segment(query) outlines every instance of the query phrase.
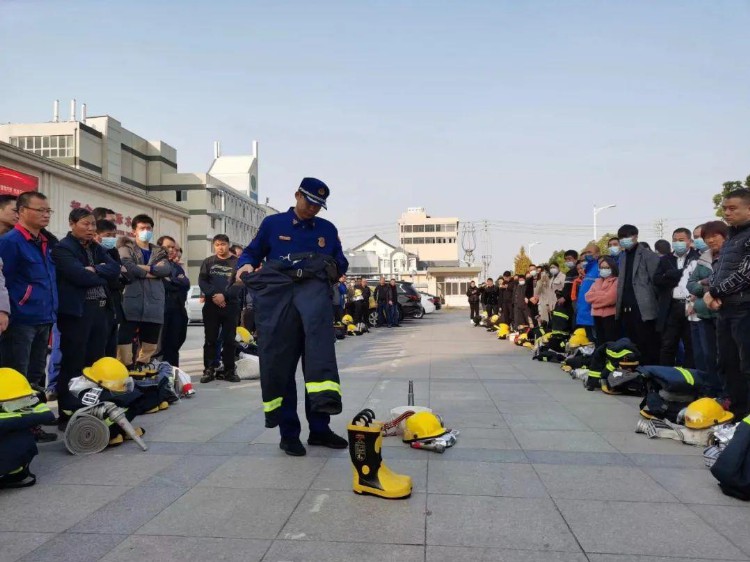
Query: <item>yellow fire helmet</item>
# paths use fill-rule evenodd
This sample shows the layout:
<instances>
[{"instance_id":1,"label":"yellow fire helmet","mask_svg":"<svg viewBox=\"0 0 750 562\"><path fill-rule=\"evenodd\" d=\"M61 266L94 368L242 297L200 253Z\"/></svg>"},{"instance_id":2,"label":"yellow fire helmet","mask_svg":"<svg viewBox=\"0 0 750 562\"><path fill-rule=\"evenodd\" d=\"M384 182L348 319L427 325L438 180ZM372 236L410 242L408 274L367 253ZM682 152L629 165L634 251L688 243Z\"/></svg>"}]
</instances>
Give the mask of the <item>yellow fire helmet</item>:
<instances>
[{"instance_id":1,"label":"yellow fire helmet","mask_svg":"<svg viewBox=\"0 0 750 562\"><path fill-rule=\"evenodd\" d=\"M490 318L490 322L493 324L497 324L499 320L499 316L498 315L494 315Z\"/></svg>"},{"instance_id":2,"label":"yellow fire helmet","mask_svg":"<svg viewBox=\"0 0 750 562\"><path fill-rule=\"evenodd\" d=\"M731 421L734 417L732 413L724 410L722 406L712 398L701 398L688 405L685 412L685 424L688 428L695 429L703 429Z\"/></svg>"},{"instance_id":3,"label":"yellow fire helmet","mask_svg":"<svg viewBox=\"0 0 750 562\"><path fill-rule=\"evenodd\" d=\"M347 331L350 335L351 334L355 333L357 329L355 325L353 324L349 324L347 327Z\"/></svg>"},{"instance_id":4,"label":"yellow fire helmet","mask_svg":"<svg viewBox=\"0 0 750 562\"><path fill-rule=\"evenodd\" d=\"M510 333L510 329L509 325L505 323L501 323L498 328L498 337L505 337Z\"/></svg>"},{"instance_id":5,"label":"yellow fire helmet","mask_svg":"<svg viewBox=\"0 0 750 562\"><path fill-rule=\"evenodd\" d=\"M129 375L127 367L122 363L116 359L111 357L103 357L95 362L92 366L83 369L83 376L102 387L115 392L124 392L132 387L132 379Z\"/></svg>"},{"instance_id":6,"label":"yellow fire helmet","mask_svg":"<svg viewBox=\"0 0 750 562\"><path fill-rule=\"evenodd\" d=\"M349 325L353 323L353 319L351 315L347 314L343 316L341 321L342 321L343 324Z\"/></svg>"},{"instance_id":7,"label":"yellow fire helmet","mask_svg":"<svg viewBox=\"0 0 750 562\"><path fill-rule=\"evenodd\" d=\"M247 344L252 342L253 339L251 333L246 328L242 326L238 326L236 330L236 334L235 341Z\"/></svg>"},{"instance_id":8,"label":"yellow fire helmet","mask_svg":"<svg viewBox=\"0 0 750 562\"><path fill-rule=\"evenodd\" d=\"M571 348L581 347L587 345L591 343L586 334L585 329L580 328L575 330L573 334L569 340L569 344Z\"/></svg>"},{"instance_id":9,"label":"yellow fire helmet","mask_svg":"<svg viewBox=\"0 0 750 562\"><path fill-rule=\"evenodd\" d=\"M0 402L16 400L34 395L34 392L26 378L20 373L14 369L8 368L0 368Z\"/></svg>"},{"instance_id":10,"label":"yellow fire helmet","mask_svg":"<svg viewBox=\"0 0 750 562\"><path fill-rule=\"evenodd\" d=\"M440 418L431 412L419 412L407 418L405 422L403 438L403 442L408 442L439 437L443 435L447 432Z\"/></svg>"}]
</instances>

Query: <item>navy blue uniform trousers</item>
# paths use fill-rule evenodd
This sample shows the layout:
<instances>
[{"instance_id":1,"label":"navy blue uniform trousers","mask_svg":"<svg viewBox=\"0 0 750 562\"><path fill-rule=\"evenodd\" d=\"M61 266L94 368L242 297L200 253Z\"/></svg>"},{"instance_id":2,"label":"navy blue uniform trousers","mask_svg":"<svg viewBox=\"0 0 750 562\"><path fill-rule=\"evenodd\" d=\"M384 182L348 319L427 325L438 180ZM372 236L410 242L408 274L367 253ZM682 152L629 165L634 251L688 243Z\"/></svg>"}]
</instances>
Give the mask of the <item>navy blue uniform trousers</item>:
<instances>
[{"instance_id":1,"label":"navy blue uniform trousers","mask_svg":"<svg viewBox=\"0 0 750 562\"><path fill-rule=\"evenodd\" d=\"M328 421L327 416L341 413L342 407L338 370L335 354L331 286L321 265L313 263L304 269L304 277L291 277L287 270L276 269L274 262L268 262L262 269L245 277L246 285L256 291L255 308L262 395L266 427L275 427L283 423L282 431L298 432L299 423L296 413L297 403L295 377L298 362L302 358L306 395L306 410L310 423L315 425L315 431L321 431ZM291 269L295 272L303 270Z\"/></svg>"}]
</instances>

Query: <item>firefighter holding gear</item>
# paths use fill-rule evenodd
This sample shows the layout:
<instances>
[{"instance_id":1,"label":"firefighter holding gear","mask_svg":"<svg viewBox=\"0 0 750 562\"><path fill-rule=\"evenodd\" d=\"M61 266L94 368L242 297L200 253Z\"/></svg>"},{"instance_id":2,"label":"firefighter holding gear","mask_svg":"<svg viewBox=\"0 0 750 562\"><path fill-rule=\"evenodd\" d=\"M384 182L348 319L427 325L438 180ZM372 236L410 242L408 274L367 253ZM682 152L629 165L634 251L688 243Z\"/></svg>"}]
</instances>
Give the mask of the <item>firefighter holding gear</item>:
<instances>
[{"instance_id":1,"label":"firefighter holding gear","mask_svg":"<svg viewBox=\"0 0 750 562\"><path fill-rule=\"evenodd\" d=\"M324 182L314 178L304 178L295 194L296 204L286 212L265 217L256 236L243 252L239 260L237 276L256 294L256 323L259 336L259 353L263 407L266 427L279 427L281 436L280 448L293 457L305 455L306 451L299 438L301 426L297 413L296 367L301 357L305 384L305 409L310 429L308 444L340 449L348 447L347 441L329 429L330 416L342 413L342 404L338 370L335 353L331 286L348 268L348 262L343 253L337 230L333 224L317 216L321 208L325 208L330 191ZM264 259L263 268L257 270Z\"/></svg>"},{"instance_id":2,"label":"firefighter holding gear","mask_svg":"<svg viewBox=\"0 0 750 562\"><path fill-rule=\"evenodd\" d=\"M31 429L42 424L53 422L55 417L46 404L40 403L36 394L25 377L15 369L3 368L0 372L0 489L33 486L37 479L29 470L29 465L38 452L34 436Z\"/></svg>"}]
</instances>

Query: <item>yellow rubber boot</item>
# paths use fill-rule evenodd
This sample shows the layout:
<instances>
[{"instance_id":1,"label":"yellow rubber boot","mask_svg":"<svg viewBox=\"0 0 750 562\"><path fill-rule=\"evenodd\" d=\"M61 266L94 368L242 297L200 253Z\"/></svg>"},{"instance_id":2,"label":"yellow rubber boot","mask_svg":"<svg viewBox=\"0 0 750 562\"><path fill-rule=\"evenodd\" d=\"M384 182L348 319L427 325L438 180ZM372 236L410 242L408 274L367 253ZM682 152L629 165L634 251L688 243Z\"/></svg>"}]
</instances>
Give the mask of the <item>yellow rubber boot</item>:
<instances>
[{"instance_id":1,"label":"yellow rubber boot","mask_svg":"<svg viewBox=\"0 0 750 562\"><path fill-rule=\"evenodd\" d=\"M142 343L137 358L137 362L143 364L148 364L157 350L157 344L149 343Z\"/></svg>"},{"instance_id":2,"label":"yellow rubber boot","mask_svg":"<svg viewBox=\"0 0 750 562\"><path fill-rule=\"evenodd\" d=\"M411 495L412 483L410 476L394 473L383 463L381 454L382 440L382 424L374 420L374 413L370 410L364 410L356 416L348 427L349 444L353 473L353 489L354 493L372 495L389 499L400 499L407 498Z\"/></svg>"},{"instance_id":3,"label":"yellow rubber boot","mask_svg":"<svg viewBox=\"0 0 750 562\"><path fill-rule=\"evenodd\" d=\"M120 362L129 367L133 364L133 346L134 345L130 344L117 345L117 358Z\"/></svg>"}]
</instances>

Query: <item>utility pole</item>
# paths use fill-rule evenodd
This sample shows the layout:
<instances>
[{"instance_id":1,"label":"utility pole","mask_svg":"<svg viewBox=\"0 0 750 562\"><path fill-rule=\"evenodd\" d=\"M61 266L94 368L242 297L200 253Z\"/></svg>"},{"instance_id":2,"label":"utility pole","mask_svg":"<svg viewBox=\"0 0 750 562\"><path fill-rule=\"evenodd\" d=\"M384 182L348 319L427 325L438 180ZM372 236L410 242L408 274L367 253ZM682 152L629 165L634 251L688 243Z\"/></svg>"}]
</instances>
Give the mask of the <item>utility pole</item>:
<instances>
[{"instance_id":1,"label":"utility pole","mask_svg":"<svg viewBox=\"0 0 750 562\"><path fill-rule=\"evenodd\" d=\"M474 223L469 223L462 224L461 242L464 253L464 261L469 265L467 266L472 267L474 262L474 252L476 249L476 236Z\"/></svg>"},{"instance_id":2,"label":"utility pole","mask_svg":"<svg viewBox=\"0 0 750 562\"><path fill-rule=\"evenodd\" d=\"M654 229L658 240L664 238L665 224L665 219L660 218L655 221L654 225Z\"/></svg>"},{"instance_id":3,"label":"utility pole","mask_svg":"<svg viewBox=\"0 0 750 562\"><path fill-rule=\"evenodd\" d=\"M541 244L541 242L536 241L538 242L533 242L528 244L528 249L527 254L531 264L535 264L534 263L532 255L532 250L534 246Z\"/></svg>"},{"instance_id":4,"label":"utility pole","mask_svg":"<svg viewBox=\"0 0 750 562\"><path fill-rule=\"evenodd\" d=\"M598 241L597 222L597 216L601 211L612 208L616 207L616 204L612 204L597 208L595 204L593 206L593 241L596 242Z\"/></svg>"},{"instance_id":5,"label":"utility pole","mask_svg":"<svg viewBox=\"0 0 750 562\"><path fill-rule=\"evenodd\" d=\"M483 253L481 257L483 268L483 278L485 279L489 277L489 270L492 260L492 246L489 231L488 221L484 219L483 224L482 237Z\"/></svg>"}]
</instances>

